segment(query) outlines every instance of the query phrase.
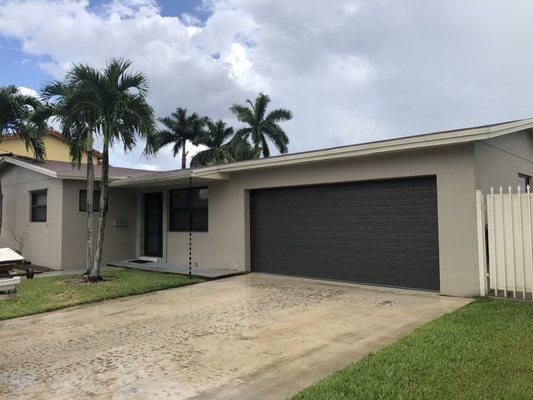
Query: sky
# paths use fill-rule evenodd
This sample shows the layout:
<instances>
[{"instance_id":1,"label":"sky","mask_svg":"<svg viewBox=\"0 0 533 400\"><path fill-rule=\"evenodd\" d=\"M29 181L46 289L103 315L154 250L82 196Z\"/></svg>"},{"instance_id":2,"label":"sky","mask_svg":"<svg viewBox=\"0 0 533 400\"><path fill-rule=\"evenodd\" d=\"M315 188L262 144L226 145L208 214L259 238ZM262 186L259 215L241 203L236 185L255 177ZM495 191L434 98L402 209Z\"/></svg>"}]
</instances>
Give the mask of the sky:
<instances>
[{"instance_id":1,"label":"sky","mask_svg":"<svg viewBox=\"0 0 533 400\"><path fill-rule=\"evenodd\" d=\"M150 101L159 117L167 115L179 106L240 127L227 108L263 92L271 95L273 107L286 107L293 111L294 119L282 125L290 138L289 151L295 152L449 129L506 121L533 116L533 4L531 0L450 0L444 1L412 0L211 0L114 0L0 0L0 85L14 84L31 94L49 81L62 78L73 63L88 63L102 68L110 57L130 58L136 70L146 73L150 84ZM152 169L179 169L180 158L174 159L168 147L151 159L142 158L140 146L127 155L119 147L112 150L111 164Z\"/></svg>"}]
</instances>

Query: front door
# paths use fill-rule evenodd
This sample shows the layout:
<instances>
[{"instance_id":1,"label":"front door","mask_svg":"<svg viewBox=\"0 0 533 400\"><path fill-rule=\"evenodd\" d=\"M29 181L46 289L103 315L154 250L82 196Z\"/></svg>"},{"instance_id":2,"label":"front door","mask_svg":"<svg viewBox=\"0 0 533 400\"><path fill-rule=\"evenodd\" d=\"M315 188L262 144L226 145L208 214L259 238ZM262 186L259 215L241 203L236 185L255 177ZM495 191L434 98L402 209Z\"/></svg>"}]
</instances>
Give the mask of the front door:
<instances>
[{"instance_id":1,"label":"front door","mask_svg":"<svg viewBox=\"0 0 533 400\"><path fill-rule=\"evenodd\" d=\"M163 216L162 212L163 210L163 206L162 202L163 198L162 193L146 193L144 196L145 211L144 242L144 255L155 257L162 257Z\"/></svg>"}]
</instances>

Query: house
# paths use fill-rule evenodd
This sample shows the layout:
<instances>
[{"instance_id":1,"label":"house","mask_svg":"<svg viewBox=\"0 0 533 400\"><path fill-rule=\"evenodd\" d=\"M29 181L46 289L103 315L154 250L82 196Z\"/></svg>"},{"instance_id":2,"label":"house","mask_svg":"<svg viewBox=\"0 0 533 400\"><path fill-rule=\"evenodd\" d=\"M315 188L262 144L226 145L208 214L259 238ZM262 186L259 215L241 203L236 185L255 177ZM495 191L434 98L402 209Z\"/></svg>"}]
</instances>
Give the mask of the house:
<instances>
[{"instance_id":1,"label":"house","mask_svg":"<svg viewBox=\"0 0 533 400\"><path fill-rule=\"evenodd\" d=\"M189 231L191 235L192 264L389 286L438 291L445 295L477 296L479 292L475 190L488 191L491 186L528 185L533 174L533 118L503 123L360 144L193 169L159 172L133 171L116 172L111 185L109 226L104 251L105 262L149 256L168 263L185 264L189 263ZM12 221L32 233L28 251L35 263L64 268L81 266L84 256L84 215L78 211L83 178L72 179L57 170L7 157L0 166L2 185L13 187L11 194L5 189L4 218L8 221L10 212L18 215ZM33 192L49 189L47 224L31 222Z\"/></svg>"},{"instance_id":2,"label":"house","mask_svg":"<svg viewBox=\"0 0 533 400\"><path fill-rule=\"evenodd\" d=\"M68 162L70 161L70 152L69 145L59 132L51 130L44 135L43 140L46 151L46 159L50 160ZM34 158L31 149L27 149L22 139L17 135L11 135L9 136L2 136L0 143L0 156L3 154L9 154L24 157ZM93 153L95 157L95 163L102 158L101 153L95 150ZM87 163L87 156L85 152L82 157L82 163Z\"/></svg>"},{"instance_id":3,"label":"house","mask_svg":"<svg viewBox=\"0 0 533 400\"><path fill-rule=\"evenodd\" d=\"M2 229L0 233L0 247L18 248L12 237L11 231L19 237L25 235L27 242L24 251L25 258L34 264L56 269L77 269L85 265L86 231L86 214L85 210L86 188L86 171L84 165L79 169L68 162L47 160L43 161L36 161L30 158L14 156L4 156L0 162L0 177L3 195L2 203L3 215ZM128 258L135 254L136 214L137 210L135 202L136 191L132 190L111 188L108 221L106 229L106 245L103 252L103 260L107 262L121 258ZM145 174L149 171L123 168L110 167L109 176L111 181ZM101 165L94 165L96 187L101 176ZM99 210L99 191L95 191L94 210ZM97 232L97 216L94 220L93 232Z\"/></svg>"}]
</instances>

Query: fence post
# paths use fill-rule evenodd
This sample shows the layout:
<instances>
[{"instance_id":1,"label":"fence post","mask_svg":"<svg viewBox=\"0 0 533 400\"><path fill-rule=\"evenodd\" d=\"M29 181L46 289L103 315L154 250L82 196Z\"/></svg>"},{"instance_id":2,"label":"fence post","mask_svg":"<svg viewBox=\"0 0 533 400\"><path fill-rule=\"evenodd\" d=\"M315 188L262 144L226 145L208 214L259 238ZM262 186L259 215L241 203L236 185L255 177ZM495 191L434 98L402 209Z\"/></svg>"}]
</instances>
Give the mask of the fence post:
<instances>
[{"instance_id":1,"label":"fence post","mask_svg":"<svg viewBox=\"0 0 533 400\"><path fill-rule=\"evenodd\" d=\"M480 190L476 190L476 199L477 221L478 250L478 258L479 278L480 296L487 296L487 282L486 259L486 253L485 220L485 213L484 208L483 195Z\"/></svg>"}]
</instances>

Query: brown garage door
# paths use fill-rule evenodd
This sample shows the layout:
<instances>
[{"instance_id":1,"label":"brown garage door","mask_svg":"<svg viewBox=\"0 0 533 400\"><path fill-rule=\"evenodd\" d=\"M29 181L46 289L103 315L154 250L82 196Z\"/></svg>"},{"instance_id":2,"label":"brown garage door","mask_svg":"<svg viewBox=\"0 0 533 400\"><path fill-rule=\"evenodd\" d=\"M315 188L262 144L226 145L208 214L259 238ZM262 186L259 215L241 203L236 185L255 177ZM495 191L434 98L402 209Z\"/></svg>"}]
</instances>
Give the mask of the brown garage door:
<instances>
[{"instance_id":1,"label":"brown garage door","mask_svg":"<svg viewBox=\"0 0 533 400\"><path fill-rule=\"evenodd\" d=\"M255 190L250 194L252 271L392 286L435 290L439 289L437 194L435 176L415 178Z\"/></svg>"}]
</instances>

